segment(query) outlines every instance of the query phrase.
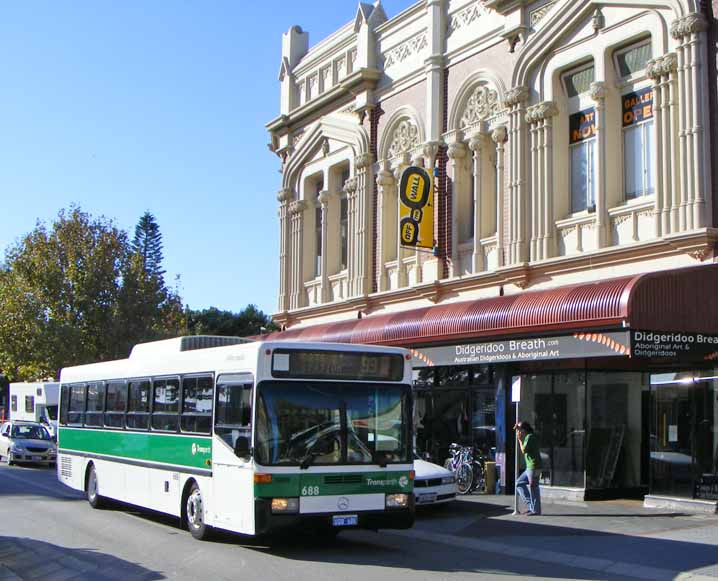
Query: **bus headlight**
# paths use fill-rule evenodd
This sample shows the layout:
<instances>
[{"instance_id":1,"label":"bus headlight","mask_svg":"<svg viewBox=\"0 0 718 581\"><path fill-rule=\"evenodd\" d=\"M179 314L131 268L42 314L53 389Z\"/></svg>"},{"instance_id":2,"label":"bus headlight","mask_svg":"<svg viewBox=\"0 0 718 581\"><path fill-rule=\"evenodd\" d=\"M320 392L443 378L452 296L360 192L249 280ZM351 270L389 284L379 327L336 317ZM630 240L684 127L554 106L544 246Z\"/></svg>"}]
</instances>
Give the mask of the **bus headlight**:
<instances>
[{"instance_id":1,"label":"bus headlight","mask_svg":"<svg viewBox=\"0 0 718 581\"><path fill-rule=\"evenodd\" d=\"M407 494L386 494L386 508L404 508L408 506L409 498Z\"/></svg>"},{"instance_id":2,"label":"bus headlight","mask_svg":"<svg viewBox=\"0 0 718 581\"><path fill-rule=\"evenodd\" d=\"M274 514L291 514L298 513L299 509L299 498L272 498L271 511Z\"/></svg>"}]
</instances>

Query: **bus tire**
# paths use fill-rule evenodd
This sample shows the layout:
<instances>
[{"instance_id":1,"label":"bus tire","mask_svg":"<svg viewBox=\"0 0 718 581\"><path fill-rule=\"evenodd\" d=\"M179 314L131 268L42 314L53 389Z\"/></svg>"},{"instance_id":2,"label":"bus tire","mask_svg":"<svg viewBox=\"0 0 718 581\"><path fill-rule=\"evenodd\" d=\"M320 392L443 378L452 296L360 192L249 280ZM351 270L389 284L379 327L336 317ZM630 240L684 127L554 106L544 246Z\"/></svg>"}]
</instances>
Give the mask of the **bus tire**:
<instances>
[{"instance_id":1,"label":"bus tire","mask_svg":"<svg viewBox=\"0 0 718 581\"><path fill-rule=\"evenodd\" d=\"M97 509L103 508L105 504L105 499L98 492L99 489L98 484L98 480L94 464L91 464L88 470L86 485L86 494L88 502L92 508Z\"/></svg>"},{"instance_id":2,"label":"bus tire","mask_svg":"<svg viewBox=\"0 0 718 581\"><path fill-rule=\"evenodd\" d=\"M208 540L210 533L210 527L205 523L204 512L204 506L201 491L197 483L193 482L191 486L185 502L185 516L187 528L192 536L198 540Z\"/></svg>"}]
</instances>

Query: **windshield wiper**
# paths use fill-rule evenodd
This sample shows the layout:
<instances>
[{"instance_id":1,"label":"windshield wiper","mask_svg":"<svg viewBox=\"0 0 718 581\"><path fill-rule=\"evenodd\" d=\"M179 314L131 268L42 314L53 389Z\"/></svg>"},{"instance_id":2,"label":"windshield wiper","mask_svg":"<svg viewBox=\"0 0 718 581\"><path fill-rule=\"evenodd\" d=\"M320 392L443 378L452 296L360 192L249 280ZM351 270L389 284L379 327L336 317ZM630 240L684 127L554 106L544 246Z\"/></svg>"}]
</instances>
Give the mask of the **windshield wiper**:
<instances>
[{"instance_id":1,"label":"windshield wiper","mask_svg":"<svg viewBox=\"0 0 718 581\"><path fill-rule=\"evenodd\" d=\"M308 452L302 459L300 463L300 469L304 470L308 468L320 454L313 452Z\"/></svg>"}]
</instances>

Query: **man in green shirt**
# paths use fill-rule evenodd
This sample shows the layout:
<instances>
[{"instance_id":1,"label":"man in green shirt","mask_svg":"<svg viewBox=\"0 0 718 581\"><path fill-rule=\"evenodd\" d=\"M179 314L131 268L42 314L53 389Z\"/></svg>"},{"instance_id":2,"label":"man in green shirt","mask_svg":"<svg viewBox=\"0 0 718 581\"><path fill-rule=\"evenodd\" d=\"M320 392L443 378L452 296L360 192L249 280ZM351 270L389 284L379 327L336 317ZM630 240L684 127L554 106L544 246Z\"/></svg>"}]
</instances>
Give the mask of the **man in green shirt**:
<instances>
[{"instance_id":1,"label":"man in green shirt","mask_svg":"<svg viewBox=\"0 0 718 581\"><path fill-rule=\"evenodd\" d=\"M518 443L525 458L526 469L517 479L515 485L520 497L521 497L528 507L528 516L541 515L541 506L539 482L541 463L540 453L538 440L531 426L528 422L519 422L515 427Z\"/></svg>"}]
</instances>

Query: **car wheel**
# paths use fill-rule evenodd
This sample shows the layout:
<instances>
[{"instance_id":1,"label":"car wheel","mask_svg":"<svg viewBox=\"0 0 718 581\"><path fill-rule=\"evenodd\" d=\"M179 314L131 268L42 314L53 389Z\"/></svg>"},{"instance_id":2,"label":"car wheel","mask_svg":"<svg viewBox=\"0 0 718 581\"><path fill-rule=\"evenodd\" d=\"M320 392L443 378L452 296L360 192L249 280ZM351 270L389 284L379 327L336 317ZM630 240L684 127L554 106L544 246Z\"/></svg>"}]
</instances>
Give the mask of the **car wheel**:
<instances>
[{"instance_id":1,"label":"car wheel","mask_svg":"<svg viewBox=\"0 0 718 581\"><path fill-rule=\"evenodd\" d=\"M13 454L10 452L8 452L8 456L6 458L7 464L8 466L12 466L15 463L13 458Z\"/></svg>"},{"instance_id":2,"label":"car wheel","mask_svg":"<svg viewBox=\"0 0 718 581\"><path fill-rule=\"evenodd\" d=\"M92 465L89 470L87 481L86 493L88 502L92 508L98 509L103 507L105 503L105 499L99 493L98 479L94 465Z\"/></svg>"},{"instance_id":3,"label":"car wheel","mask_svg":"<svg viewBox=\"0 0 718 581\"><path fill-rule=\"evenodd\" d=\"M208 540L211 528L205 524L203 498L199 486L195 483L193 483L188 496L185 507L186 511L186 524L192 536L198 540Z\"/></svg>"}]
</instances>

